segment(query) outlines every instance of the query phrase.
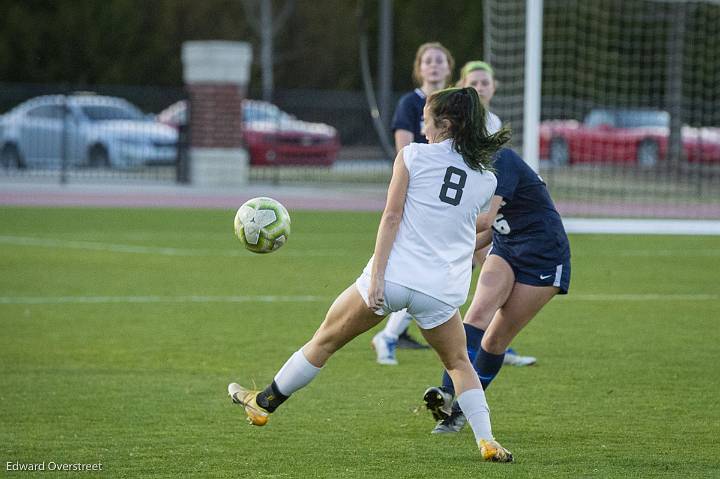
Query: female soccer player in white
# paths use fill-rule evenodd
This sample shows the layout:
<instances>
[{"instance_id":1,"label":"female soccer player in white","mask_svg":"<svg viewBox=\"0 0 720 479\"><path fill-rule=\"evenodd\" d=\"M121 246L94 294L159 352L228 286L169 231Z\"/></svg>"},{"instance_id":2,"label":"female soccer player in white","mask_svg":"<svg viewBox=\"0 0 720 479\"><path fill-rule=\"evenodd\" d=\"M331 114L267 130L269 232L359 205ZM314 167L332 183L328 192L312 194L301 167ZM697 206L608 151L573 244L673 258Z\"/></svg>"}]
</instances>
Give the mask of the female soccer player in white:
<instances>
[{"instance_id":1,"label":"female soccer player in white","mask_svg":"<svg viewBox=\"0 0 720 479\"><path fill-rule=\"evenodd\" d=\"M486 126L489 133L494 133L500 129L502 125L500 118L488 109L496 90L497 84L492 66L484 61L476 60L467 62L460 70L460 79L455 86L462 87L471 87L476 90L487 112ZM372 344L375 350L377 362L384 365L397 365L396 348L402 345L403 335L407 335L407 329L413 317L404 310L390 315L384 328L373 337ZM505 352L503 363L518 366L528 366L536 363L537 359L531 356L522 356L513 349L508 348ZM424 78L423 70L419 67L427 62L427 54L423 47L435 44L423 44L416 55L414 76ZM489 247L476 250L474 257L474 266L481 266L487 254ZM401 106L405 105L405 109L414 102L401 100L395 117L404 117ZM396 132L396 144L400 145L398 150L407 143L400 143L398 138L404 138ZM452 59L448 51L446 55L452 65ZM436 62L442 63L442 59L437 57ZM409 93L402 98L412 98ZM404 139L412 141L412 137L408 136ZM417 136L413 141L418 142ZM436 52L436 57L441 54Z\"/></svg>"},{"instance_id":2,"label":"female soccer player in white","mask_svg":"<svg viewBox=\"0 0 720 479\"><path fill-rule=\"evenodd\" d=\"M416 51L413 65L412 78L417 86L414 90L403 95L399 100L391 122L391 127L397 152L410 143L427 143L423 114L426 98L431 94L449 86L454 64L454 59L449 50L438 42L427 42L420 45ZM391 314L381 335L374 337L372 343L380 364L397 364L395 357L395 347L410 349L426 349L427 347L410 336L407 329L413 318L404 311Z\"/></svg>"},{"instance_id":3,"label":"female soccer player in white","mask_svg":"<svg viewBox=\"0 0 720 479\"><path fill-rule=\"evenodd\" d=\"M429 144L412 144L400 150L395 161L385 209L379 226L374 254L358 279L339 296L331 306L324 321L309 342L291 356L275 376L273 382L262 391L250 391L233 382L227 387L233 402L242 405L251 425L265 425L269 415L293 393L309 383L334 353L351 340L376 325L390 312L407 308L419 325L426 340L436 351L452 379L458 399L472 428L484 460L510 462L513 456L493 439L488 407L480 381L468 358L462 324L458 308L466 299L470 287L472 255L475 249L476 223L481 212L486 210L495 191L496 178L488 169L492 155L510 138L509 130L503 129L492 135L487 135L485 110L475 90L454 88L436 92L430 96L424 110Z\"/></svg>"}]
</instances>

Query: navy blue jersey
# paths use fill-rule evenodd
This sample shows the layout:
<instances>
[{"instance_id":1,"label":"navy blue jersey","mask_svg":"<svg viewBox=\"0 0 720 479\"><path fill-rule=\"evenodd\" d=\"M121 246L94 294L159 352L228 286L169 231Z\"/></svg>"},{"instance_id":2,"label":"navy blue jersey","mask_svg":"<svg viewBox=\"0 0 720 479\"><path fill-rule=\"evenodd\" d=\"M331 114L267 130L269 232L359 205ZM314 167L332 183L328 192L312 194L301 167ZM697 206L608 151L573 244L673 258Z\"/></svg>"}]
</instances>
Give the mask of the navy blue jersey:
<instances>
[{"instance_id":1,"label":"navy blue jersey","mask_svg":"<svg viewBox=\"0 0 720 479\"><path fill-rule=\"evenodd\" d=\"M424 127L423 110L425 105L426 95L418 88L402 96L399 101L393 117L391 126L393 133L399 129L406 130L413 133L414 137L413 142L418 143L428 143L424 133Z\"/></svg>"},{"instance_id":2,"label":"navy blue jersey","mask_svg":"<svg viewBox=\"0 0 720 479\"><path fill-rule=\"evenodd\" d=\"M512 150L503 147L495 156L493 164L498 182L495 194L502 197L503 201L493 225L493 244L507 251L524 263L533 265L554 264L562 262L570 257L569 243L559 214L541 177L535 172Z\"/></svg>"}]
</instances>

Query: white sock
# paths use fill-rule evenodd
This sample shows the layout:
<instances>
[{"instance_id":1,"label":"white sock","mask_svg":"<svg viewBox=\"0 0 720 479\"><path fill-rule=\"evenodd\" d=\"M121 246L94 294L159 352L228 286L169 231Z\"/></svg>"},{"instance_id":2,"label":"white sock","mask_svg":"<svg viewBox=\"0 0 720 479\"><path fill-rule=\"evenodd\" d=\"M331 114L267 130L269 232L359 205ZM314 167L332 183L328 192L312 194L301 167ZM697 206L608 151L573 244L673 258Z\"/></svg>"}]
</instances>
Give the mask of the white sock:
<instances>
[{"instance_id":1,"label":"white sock","mask_svg":"<svg viewBox=\"0 0 720 479\"><path fill-rule=\"evenodd\" d=\"M298 350L290 357L278 372L274 378L275 383L279 391L285 396L289 396L296 391L304 387L312 381L321 369L314 366L307 360L302 350Z\"/></svg>"},{"instance_id":2,"label":"white sock","mask_svg":"<svg viewBox=\"0 0 720 479\"><path fill-rule=\"evenodd\" d=\"M464 414L473 431L477 443L480 439L493 440L489 413L489 409L483 389L470 389L459 395L457 399Z\"/></svg>"},{"instance_id":3,"label":"white sock","mask_svg":"<svg viewBox=\"0 0 720 479\"><path fill-rule=\"evenodd\" d=\"M388 319L385 327L382 332L382 333L386 338L394 341L398 340L399 336L409 325L413 318L405 309L391 314Z\"/></svg>"}]
</instances>

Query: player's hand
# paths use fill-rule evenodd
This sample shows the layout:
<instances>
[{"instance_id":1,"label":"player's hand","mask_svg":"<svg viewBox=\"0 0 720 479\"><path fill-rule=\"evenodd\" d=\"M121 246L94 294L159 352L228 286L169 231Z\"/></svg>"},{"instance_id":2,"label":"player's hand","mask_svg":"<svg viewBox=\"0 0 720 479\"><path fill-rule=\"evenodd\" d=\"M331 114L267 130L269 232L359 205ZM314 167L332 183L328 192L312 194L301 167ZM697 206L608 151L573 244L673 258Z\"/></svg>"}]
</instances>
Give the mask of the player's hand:
<instances>
[{"instance_id":1,"label":"player's hand","mask_svg":"<svg viewBox=\"0 0 720 479\"><path fill-rule=\"evenodd\" d=\"M371 311L376 312L379 310L382 310L385 305L384 300L384 280L379 280L375 277L371 277L370 283L368 291L368 307Z\"/></svg>"}]
</instances>

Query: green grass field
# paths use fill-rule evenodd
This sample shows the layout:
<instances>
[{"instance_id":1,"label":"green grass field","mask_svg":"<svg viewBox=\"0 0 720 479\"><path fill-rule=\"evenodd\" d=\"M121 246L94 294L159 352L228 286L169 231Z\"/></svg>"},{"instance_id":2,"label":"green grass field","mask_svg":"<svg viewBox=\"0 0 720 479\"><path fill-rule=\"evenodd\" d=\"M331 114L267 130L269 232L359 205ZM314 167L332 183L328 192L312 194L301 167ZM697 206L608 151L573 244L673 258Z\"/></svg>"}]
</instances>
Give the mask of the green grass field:
<instances>
[{"instance_id":1,"label":"green grass field","mask_svg":"<svg viewBox=\"0 0 720 479\"><path fill-rule=\"evenodd\" d=\"M720 237L574 235L572 294L553 300L514 342L519 351L539 357L537 367L504 369L488 392L496 437L516 455L516 464L482 464L469 428L452 437L431 436L432 420L425 411L417 411L424 389L440 380L440 363L431 351L399 351L399 367L377 366L367 333L338 353L311 385L295 394L262 429L248 426L239 407L231 405L225 391L228 381L264 386L288 357L312 335L334 296L354 280L371 254L379 214L292 211L294 231L287 246L273 255L259 256L244 252L232 235L233 210L184 210L4 208L0 210L0 330L0 467L8 476L31 477L32 473L6 472L6 463L103 463L103 472L75 474L90 477L414 478L461 477L505 478L720 477Z\"/></svg>"}]
</instances>

